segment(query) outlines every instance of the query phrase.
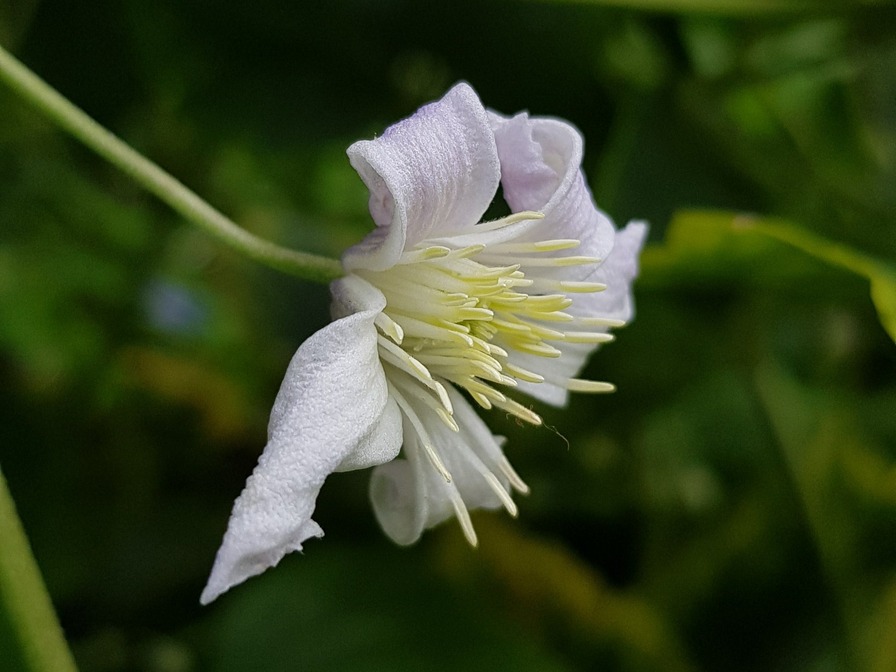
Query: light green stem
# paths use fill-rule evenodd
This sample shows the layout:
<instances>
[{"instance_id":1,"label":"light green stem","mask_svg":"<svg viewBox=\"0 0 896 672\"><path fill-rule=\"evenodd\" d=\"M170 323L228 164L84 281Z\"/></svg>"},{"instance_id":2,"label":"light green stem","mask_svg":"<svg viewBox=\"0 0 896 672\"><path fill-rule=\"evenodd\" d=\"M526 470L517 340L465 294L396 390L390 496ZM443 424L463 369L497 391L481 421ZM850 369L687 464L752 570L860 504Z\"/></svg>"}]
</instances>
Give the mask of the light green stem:
<instances>
[{"instance_id":1,"label":"light green stem","mask_svg":"<svg viewBox=\"0 0 896 672\"><path fill-rule=\"evenodd\" d=\"M252 259L282 271L313 281L328 282L343 275L341 265L336 260L280 247L246 231L215 209L172 176L134 150L71 103L0 46L0 80L5 81L9 86L57 125L130 176L188 220Z\"/></svg>"},{"instance_id":2,"label":"light green stem","mask_svg":"<svg viewBox=\"0 0 896 672\"><path fill-rule=\"evenodd\" d=\"M18 516L1 469L0 472L0 567L0 607L11 627L23 661L28 672L76 672L76 666L69 650Z\"/></svg>"}]
</instances>

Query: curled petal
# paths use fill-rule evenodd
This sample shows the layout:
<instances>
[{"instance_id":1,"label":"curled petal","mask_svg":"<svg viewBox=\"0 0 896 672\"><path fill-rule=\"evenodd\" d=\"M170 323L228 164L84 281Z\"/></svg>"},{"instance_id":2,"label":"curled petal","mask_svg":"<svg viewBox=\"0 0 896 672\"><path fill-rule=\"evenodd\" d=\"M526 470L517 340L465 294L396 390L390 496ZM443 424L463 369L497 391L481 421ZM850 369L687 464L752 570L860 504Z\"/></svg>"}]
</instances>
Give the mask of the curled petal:
<instances>
[{"instance_id":1,"label":"curled petal","mask_svg":"<svg viewBox=\"0 0 896 672\"><path fill-rule=\"evenodd\" d=\"M350 161L370 190L369 208L378 227L360 243L346 251L342 260L346 269L385 270L394 265L403 251L424 239L468 229L478 223L494 197L499 181L499 165L494 138L487 115L475 92L462 82L449 91L441 100L423 107L412 116L388 128L382 136L374 140L356 142L348 150Z\"/></svg>"},{"instance_id":2,"label":"curled petal","mask_svg":"<svg viewBox=\"0 0 896 672\"><path fill-rule=\"evenodd\" d=\"M576 248L557 252L556 256L583 255L601 260L598 266L592 265L528 268L524 258L518 260L527 277L548 281L600 282L608 287L603 291L571 295L573 302L565 312L577 318L601 318L625 321L632 316L631 283L637 273L637 259L646 231L644 223L632 223L623 231L617 233L610 219L596 207L581 170L583 144L580 133L569 124L556 119L531 118L523 113L508 119L490 112L500 158L505 199L514 211L533 210L544 212L545 217L524 233L523 239L576 239L582 242ZM520 389L542 401L556 405L564 405L568 397L566 383L580 371L596 344L560 342L551 344L561 352L560 357L550 359L511 351L511 363L544 376L545 382L537 384L520 382ZM567 331L602 332L609 328L584 322L567 326Z\"/></svg>"},{"instance_id":3,"label":"curled petal","mask_svg":"<svg viewBox=\"0 0 896 672\"><path fill-rule=\"evenodd\" d=\"M370 466L393 458L399 450L402 436L393 410L387 404L387 388L384 374L378 359L375 318L385 305L382 295L340 283L333 284L337 302L359 309L324 327L301 345L290 364L271 413L268 443L244 489L236 501L210 577L200 600L205 605L234 585L273 566L288 552L299 550L308 538L323 536L323 530L311 519L319 490L327 476L341 466Z\"/></svg>"},{"instance_id":4,"label":"curled petal","mask_svg":"<svg viewBox=\"0 0 896 672\"><path fill-rule=\"evenodd\" d=\"M505 200L514 212L530 210L544 213L544 219L525 233L521 240L575 239L581 241L579 247L562 253L606 259L613 245L614 228L608 217L596 207L581 170L583 143L580 133L570 124L556 119L532 118L523 113L508 119L490 112L501 168L501 179ZM566 268L561 271L564 279L573 280L579 271Z\"/></svg>"},{"instance_id":5,"label":"curled petal","mask_svg":"<svg viewBox=\"0 0 896 672\"><path fill-rule=\"evenodd\" d=\"M632 284L638 272L638 258L647 233L647 225L642 222L632 222L616 234L614 247L607 259L600 265L591 280L605 284L607 289L592 294L575 296L573 305L566 310L577 317L627 321L634 316L634 304L632 294ZM535 384L519 381L518 389L541 401L557 406L564 406L569 398L566 383L580 372L596 345L570 343L553 343L562 353L560 357L551 359L517 352L511 352L511 360L516 365L542 375L545 382ZM587 327L580 330L598 332L609 330L607 326Z\"/></svg>"},{"instance_id":6,"label":"curled petal","mask_svg":"<svg viewBox=\"0 0 896 672\"><path fill-rule=\"evenodd\" d=\"M634 305L631 288L634 280L638 274L640 253L648 232L647 223L639 221L632 221L623 229L616 233L613 250L604 262L599 266L593 280L607 286L606 290L588 295L584 314L628 322L634 317Z\"/></svg>"}]
</instances>

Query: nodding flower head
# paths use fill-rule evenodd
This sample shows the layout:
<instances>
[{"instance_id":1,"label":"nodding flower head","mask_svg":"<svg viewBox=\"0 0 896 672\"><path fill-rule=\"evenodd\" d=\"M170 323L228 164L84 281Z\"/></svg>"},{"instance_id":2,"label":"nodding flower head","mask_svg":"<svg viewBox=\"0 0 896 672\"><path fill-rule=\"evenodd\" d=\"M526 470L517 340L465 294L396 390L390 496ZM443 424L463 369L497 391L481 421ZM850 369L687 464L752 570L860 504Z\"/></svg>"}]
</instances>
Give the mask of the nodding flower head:
<instances>
[{"instance_id":1,"label":"nodding flower head","mask_svg":"<svg viewBox=\"0 0 896 672\"><path fill-rule=\"evenodd\" d=\"M311 518L318 492L330 472L373 467L370 491L375 514L385 532L399 544L413 544L424 530L454 515L471 545L478 543L468 510L503 507L514 516L518 511L510 493L529 490L504 456L500 438L492 435L469 401L485 410L496 408L536 426L541 416L515 397L520 392L552 405L564 405L569 392L609 392L612 384L577 377L592 349L613 338L609 331L632 318L631 286L647 226L635 221L619 232L594 204L581 170L582 140L577 130L561 120L516 115L510 118L485 110L469 85L458 84L441 99L391 127L377 140L356 142L348 151L350 160L370 190L370 211L377 228L342 256L346 275L332 284L334 321L305 341L292 360L271 413L268 444L237 502L201 602L208 603L232 586L268 568L322 530ZM482 222L500 187L511 215Z\"/></svg>"}]
</instances>

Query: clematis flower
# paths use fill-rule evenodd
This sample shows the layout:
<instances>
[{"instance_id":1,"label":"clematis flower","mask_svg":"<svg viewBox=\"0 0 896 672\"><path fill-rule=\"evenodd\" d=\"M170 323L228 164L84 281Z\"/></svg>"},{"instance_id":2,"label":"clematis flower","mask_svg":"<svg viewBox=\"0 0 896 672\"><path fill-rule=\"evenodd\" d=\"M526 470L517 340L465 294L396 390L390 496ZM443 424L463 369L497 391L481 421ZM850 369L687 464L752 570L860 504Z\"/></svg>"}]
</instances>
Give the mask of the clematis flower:
<instances>
[{"instance_id":1,"label":"clematis flower","mask_svg":"<svg viewBox=\"0 0 896 672\"><path fill-rule=\"evenodd\" d=\"M576 378L594 347L612 339L609 330L632 318L631 284L647 226L636 221L620 232L594 204L581 172L582 138L571 125L556 119L502 116L485 110L471 87L459 83L441 99L386 130L380 138L351 145L348 158L370 191L369 208L377 228L342 257L345 276L331 285L333 321L302 344L290 364L271 413L268 443L234 508L201 602L206 604L236 584L267 569L323 531L312 519L316 497L329 473L373 467L369 492L376 517L386 534L399 544L413 544L425 529L456 516L470 544L478 542L468 511L503 507L513 516L518 512L511 493L528 490L503 454L500 437L494 437L472 406L495 409L537 426L541 417L516 397L520 392L553 405L565 404L569 392L606 392L611 384ZM512 215L481 223L500 185Z\"/></svg>"}]
</instances>

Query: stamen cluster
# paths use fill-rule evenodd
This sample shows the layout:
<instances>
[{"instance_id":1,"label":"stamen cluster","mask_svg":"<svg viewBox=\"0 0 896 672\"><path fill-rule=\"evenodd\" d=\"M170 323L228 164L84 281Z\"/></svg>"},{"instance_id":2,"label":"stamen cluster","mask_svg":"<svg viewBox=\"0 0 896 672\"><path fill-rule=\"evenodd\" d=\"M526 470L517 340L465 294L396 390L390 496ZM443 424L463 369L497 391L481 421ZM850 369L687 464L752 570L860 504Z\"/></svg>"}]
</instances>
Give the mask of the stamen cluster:
<instances>
[{"instance_id":1,"label":"stamen cluster","mask_svg":"<svg viewBox=\"0 0 896 672\"><path fill-rule=\"evenodd\" d=\"M376 321L380 358L389 371L389 383L405 393L425 388L423 400L448 426L457 431L452 408L442 380L464 389L483 409L500 408L535 426L542 423L539 415L506 395L495 386L516 387L519 381L543 383L543 376L513 363L512 351L554 359L562 354L552 343L598 343L612 340L610 333L579 331L582 326L619 326L618 321L580 319L564 311L574 302L569 294L602 291L606 286L599 283L555 280L539 270L599 264L601 259L585 256L559 256L554 253L579 247L579 240L561 239L535 242L508 242L451 247L440 241L426 241L405 252L395 266L385 271L355 271L385 294L387 305ZM486 233L524 221L542 218L541 212L523 212L476 227L478 232ZM613 386L608 383L571 379L563 382L569 390L592 392L612 391Z\"/></svg>"}]
</instances>

